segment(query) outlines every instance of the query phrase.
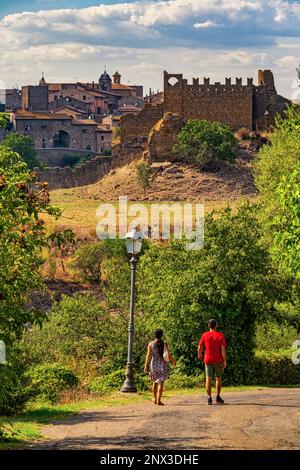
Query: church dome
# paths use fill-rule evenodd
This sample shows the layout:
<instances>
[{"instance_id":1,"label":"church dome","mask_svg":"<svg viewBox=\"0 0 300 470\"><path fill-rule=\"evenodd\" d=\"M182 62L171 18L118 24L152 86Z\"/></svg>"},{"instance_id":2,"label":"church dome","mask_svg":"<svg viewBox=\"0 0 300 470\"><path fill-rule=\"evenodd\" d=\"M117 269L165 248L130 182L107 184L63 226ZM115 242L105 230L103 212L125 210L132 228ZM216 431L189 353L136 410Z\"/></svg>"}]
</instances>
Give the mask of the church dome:
<instances>
[{"instance_id":1,"label":"church dome","mask_svg":"<svg viewBox=\"0 0 300 470\"><path fill-rule=\"evenodd\" d=\"M104 73L101 74L100 79L102 81L111 81L111 77L110 76L105 69Z\"/></svg>"}]
</instances>

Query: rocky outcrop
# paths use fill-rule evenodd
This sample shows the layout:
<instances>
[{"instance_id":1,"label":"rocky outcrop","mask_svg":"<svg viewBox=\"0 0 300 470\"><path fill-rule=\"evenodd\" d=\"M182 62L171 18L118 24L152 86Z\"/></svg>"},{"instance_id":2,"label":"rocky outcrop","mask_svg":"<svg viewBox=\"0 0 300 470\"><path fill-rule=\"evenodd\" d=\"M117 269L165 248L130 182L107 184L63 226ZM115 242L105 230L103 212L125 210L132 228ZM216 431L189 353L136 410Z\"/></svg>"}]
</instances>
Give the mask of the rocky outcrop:
<instances>
[{"instance_id":1,"label":"rocky outcrop","mask_svg":"<svg viewBox=\"0 0 300 470\"><path fill-rule=\"evenodd\" d=\"M183 124L182 120L178 114L165 113L162 119L159 120L153 127L149 135L148 142L148 148L144 155L145 158L152 162L159 161L164 161L166 160L171 161L175 160L175 156L173 155L171 150L177 139L177 136Z\"/></svg>"}]
</instances>

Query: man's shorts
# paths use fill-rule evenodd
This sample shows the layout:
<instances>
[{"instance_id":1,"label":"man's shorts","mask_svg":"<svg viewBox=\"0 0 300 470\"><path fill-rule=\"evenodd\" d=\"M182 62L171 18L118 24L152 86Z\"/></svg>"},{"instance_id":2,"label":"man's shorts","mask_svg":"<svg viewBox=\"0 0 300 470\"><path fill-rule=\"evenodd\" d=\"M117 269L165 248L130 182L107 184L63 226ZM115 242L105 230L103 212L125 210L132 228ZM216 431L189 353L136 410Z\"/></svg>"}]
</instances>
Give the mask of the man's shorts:
<instances>
[{"instance_id":1,"label":"man's shorts","mask_svg":"<svg viewBox=\"0 0 300 470\"><path fill-rule=\"evenodd\" d=\"M205 364L205 368L206 376L210 378L211 378L214 376L218 378L221 378L223 373L223 364Z\"/></svg>"}]
</instances>

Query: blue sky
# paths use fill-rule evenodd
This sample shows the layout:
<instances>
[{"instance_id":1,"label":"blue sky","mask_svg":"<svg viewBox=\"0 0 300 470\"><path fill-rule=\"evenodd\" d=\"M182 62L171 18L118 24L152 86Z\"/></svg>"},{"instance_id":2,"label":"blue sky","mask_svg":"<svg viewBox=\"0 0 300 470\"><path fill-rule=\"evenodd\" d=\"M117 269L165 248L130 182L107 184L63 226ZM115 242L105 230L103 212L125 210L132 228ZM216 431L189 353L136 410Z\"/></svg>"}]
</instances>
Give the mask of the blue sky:
<instances>
[{"instance_id":1,"label":"blue sky","mask_svg":"<svg viewBox=\"0 0 300 470\"><path fill-rule=\"evenodd\" d=\"M12 1L0 0L0 80L8 86L22 85L26 83L37 83L43 71L48 81L83 80L97 80L105 65L110 73L118 69L122 75L123 83L141 83L153 89L162 88L162 74L164 69L174 73L183 73L187 78L209 76L214 80L224 82L225 77L256 77L258 68L271 68L274 72L278 91L289 97L297 95L296 68L300 61L300 0L143 0L139 1L109 0L100 1L94 0L18 0Z\"/></svg>"}]
</instances>

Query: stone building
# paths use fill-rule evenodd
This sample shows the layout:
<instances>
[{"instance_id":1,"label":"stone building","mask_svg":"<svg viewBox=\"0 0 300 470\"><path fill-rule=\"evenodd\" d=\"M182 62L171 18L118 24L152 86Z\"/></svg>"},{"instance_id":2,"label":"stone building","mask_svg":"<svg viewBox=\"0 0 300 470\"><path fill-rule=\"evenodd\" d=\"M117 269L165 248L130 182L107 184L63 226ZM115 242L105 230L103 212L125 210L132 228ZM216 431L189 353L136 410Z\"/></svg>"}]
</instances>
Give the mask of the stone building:
<instances>
[{"instance_id":1,"label":"stone building","mask_svg":"<svg viewBox=\"0 0 300 470\"><path fill-rule=\"evenodd\" d=\"M111 150L112 130L100 125L96 121L89 119L85 119L77 120L66 114L56 113L34 113L26 111L19 111L13 115L13 127L14 131L21 134L30 136L33 140L38 153L39 158L44 161L47 165L57 165L62 156L66 154L102 154Z\"/></svg>"}]
</instances>

